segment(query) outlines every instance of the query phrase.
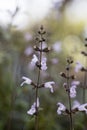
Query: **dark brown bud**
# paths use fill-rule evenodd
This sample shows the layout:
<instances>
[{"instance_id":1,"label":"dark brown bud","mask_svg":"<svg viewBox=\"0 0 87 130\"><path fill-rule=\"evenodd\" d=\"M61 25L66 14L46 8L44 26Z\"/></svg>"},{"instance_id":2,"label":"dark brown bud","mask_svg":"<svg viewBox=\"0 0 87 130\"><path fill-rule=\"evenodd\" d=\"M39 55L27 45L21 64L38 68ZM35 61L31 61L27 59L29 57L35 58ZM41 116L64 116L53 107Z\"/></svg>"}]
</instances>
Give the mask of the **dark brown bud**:
<instances>
[{"instance_id":1,"label":"dark brown bud","mask_svg":"<svg viewBox=\"0 0 87 130\"><path fill-rule=\"evenodd\" d=\"M62 77L67 78L66 74L63 72L60 73L60 74Z\"/></svg>"},{"instance_id":2,"label":"dark brown bud","mask_svg":"<svg viewBox=\"0 0 87 130\"><path fill-rule=\"evenodd\" d=\"M85 71L87 71L87 69L83 67L80 69L80 70L84 72Z\"/></svg>"},{"instance_id":3,"label":"dark brown bud","mask_svg":"<svg viewBox=\"0 0 87 130\"><path fill-rule=\"evenodd\" d=\"M41 68L41 64L38 62L36 62L36 66L40 69Z\"/></svg>"},{"instance_id":4,"label":"dark brown bud","mask_svg":"<svg viewBox=\"0 0 87 130\"><path fill-rule=\"evenodd\" d=\"M66 108L65 112L68 114L70 114L69 110Z\"/></svg>"},{"instance_id":5,"label":"dark brown bud","mask_svg":"<svg viewBox=\"0 0 87 130\"><path fill-rule=\"evenodd\" d=\"M35 46L34 47L35 52L36 51L40 51L39 47Z\"/></svg>"},{"instance_id":6,"label":"dark brown bud","mask_svg":"<svg viewBox=\"0 0 87 130\"><path fill-rule=\"evenodd\" d=\"M73 61L72 57L68 57L67 59L67 63L72 64L73 62Z\"/></svg>"},{"instance_id":7,"label":"dark brown bud","mask_svg":"<svg viewBox=\"0 0 87 130\"><path fill-rule=\"evenodd\" d=\"M45 32L44 30L42 34L46 34L46 30Z\"/></svg>"},{"instance_id":8,"label":"dark brown bud","mask_svg":"<svg viewBox=\"0 0 87 130\"><path fill-rule=\"evenodd\" d=\"M68 65L66 68L66 69L68 72L70 68L69 67Z\"/></svg>"},{"instance_id":9,"label":"dark brown bud","mask_svg":"<svg viewBox=\"0 0 87 130\"><path fill-rule=\"evenodd\" d=\"M31 85L33 86L33 90L34 89L37 87L35 83L31 82Z\"/></svg>"},{"instance_id":10,"label":"dark brown bud","mask_svg":"<svg viewBox=\"0 0 87 130\"><path fill-rule=\"evenodd\" d=\"M78 113L78 108L74 108L76 109L72 109L72 113L75 114L77 111Z\"/></svg>"},{"instance_id":11,"label":"dark brown bud","mask_svg":"<svg viewBox=\"0 0 87 130\"><path fill-rule=\"evenodd\" d=\"M82 55L87 56L87 53L84 51L82 51L81 54L84 54Z\"/></svg>"},{"instance_id":12,"label":"dark brown bud","mask_svg":"<svg viewBox=\"0 0 87 130\"><path fill-rule=\"evenodd\" d=\"M38 31L38 34L41 34L41 31Z\"/></svg>"},{"instance_id":13,"label":"dark brown bud","mask_svg":"<svg viewBox=\"0 0 87 130\"><path fill-rule=\"evenodd\" d=\"M46 41L46 39L44 38L42 38L42 41Z\"/></svg>"},{"instance_id":14,"label":"dark brown bud","mask_svg":"<svg viewBox=\"0 0 87 130\"><path fill-rule=\"evenodd\" d=\"M69 76L72 78L70 79L74 79L72 80L76 79L76 76L74 75Z\"/></svg>"},{"instance_id":15,"label":"dark brown bud","mask_svg":"<svg viewBox=\"0 0 87 130\"><path fill-rule=\"evenodd\" d=\"M37 37L34 39L37 41L39 41L39 38Z\"/></svg>"},{"instance_id":16,"label":"dark brown bud","mask_svg":"<svg viewBox=\"0 0 87 130\"><path fill-rule=\"evenodd\" d=\"M43 52L49 52L51 49L47 47L43 49Z\"/></svg>"}]
</instances>

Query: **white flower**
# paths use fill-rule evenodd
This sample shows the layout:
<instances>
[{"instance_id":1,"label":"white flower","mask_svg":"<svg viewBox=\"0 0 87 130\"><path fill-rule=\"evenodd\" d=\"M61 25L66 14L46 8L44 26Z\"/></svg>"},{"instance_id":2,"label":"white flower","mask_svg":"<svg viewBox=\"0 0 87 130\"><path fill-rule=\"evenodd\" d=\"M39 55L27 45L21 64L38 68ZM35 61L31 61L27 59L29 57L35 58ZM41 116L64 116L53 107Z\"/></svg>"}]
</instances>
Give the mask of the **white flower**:
<instances>
[{"instance_id":1,"label":"white flower","mask_svg":"<svg viewBox=\"0 0 87 130\"><path fill-rule=\"evenodd\" d=\"M83 67L81 63L79 61L76 63L75 72L77 72Z\"/></svg>"},{"instance_id":2,"label":"white flower","mask_svg":"<svg viewBox=\"0 0 87 130\"><path fill-rule=\"evenodd\" d=\"M32 115L34 115L36 112L36 104L37 104L37 108L39 108L39 103L40 105L39 100L39 98L37 98L37 103L35 101L31 107L27 112L27 114Z\"/></svg>"},{"instance_id":3,"label":"white flower","mask_svg":"<svg viewBox=\"0 0 87 130\"><path fill-rule=\"evenodd\" d=\"M57 114L61 115L63 111L64 113L66 109L66 108L62 103L58 102L57 105L58 105Z\"/></svg>"},{"instance_id":4,"label":"white flower","mask_svg":"<svg viewBox=\"0 0 87 130\"><path fill-rule=\"evenodd\" d=\"M31 63L34 67L38 61L38 58L34 53L33 58L31 62Z\"/></svg>"},{"instance_id":5,"label":"white flower","mask_svg":"<svg viewBox=\"0 0 87 130\"><path fill-rule=\"evenodd\" d=\"M24 76L21 78L24 80L21 84L22 87L24 84L31 84L32 82L32 80Z\"/></svg>"},{"instance_id":6,"label":"white flower","mask_svg":"<svg viewBox=\"0 0 87 130\"><path fill-rule=\"evenodd\" d=\"M41 70L46 70L47 68L46 61L48 60L45 58L43 58L41 62Z\"/></svg>"},{"instance_id":7,"label":"white flower","mask_svg":"<svg viewBox=\"0 0 87 130\"><path fill-rule=\"evenodd\" d=\"M74 81L71 83L70 92L70 97L72 98L76 97L76 89L78 84L79 86L80 82L78 81Z\"/></svg>"},{"instance_id":8,"label":"white flower","mask_svg":"<svg viewBox=\"0 0 87 130\"><path fill-rule=\"evenodd\" d=\"M86 112L87 115L87 103L86 103L84 104L83 104L79 106L78 105L78 110L84 112Z\"/></svg>"},{"instance_id":9,"label":"white flower","mask_svg":"<svg viewBox=\"0 0 87 130\"><path fill-rule=\"evenodd\" d=\"M49 81L51 82L46 82L44 85L45 88L49 88L52 93L54 92L52 84L53 85L56 83L53 81Z\"/></svg>"},{"instance_id":10,"label":"white flower","mask_svg":"<svg viewBox=\"0 0 87 130\"><path fill-rule=\"evenodd\" d=\"M74 101L72 109L76 109L77 107L78 111L85 112L86 112L87 115L87 103L80 105L81 104L77 101Z\"/></svg>"},{"instance_id":11,"label":"white flower","mask_svg":"<svg viewBox=\"0 0 87 130\"><path fill-rule=\"evenodd\" d=\"M76 97L76 85L74 85L70 87L70 97L72 98Z\"/></svg>"}]
</instances>

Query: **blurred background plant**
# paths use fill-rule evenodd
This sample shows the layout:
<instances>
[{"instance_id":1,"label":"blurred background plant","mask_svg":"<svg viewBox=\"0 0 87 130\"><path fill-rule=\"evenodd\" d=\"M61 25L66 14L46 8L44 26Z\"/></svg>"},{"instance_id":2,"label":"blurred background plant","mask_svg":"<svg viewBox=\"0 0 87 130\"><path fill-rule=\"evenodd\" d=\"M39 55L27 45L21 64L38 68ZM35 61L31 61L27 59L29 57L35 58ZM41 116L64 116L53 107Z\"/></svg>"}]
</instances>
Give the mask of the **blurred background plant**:
<instances>
[{"instance_id":1,"label":"blurred background plant","mask_svg":"<svg viewBox=\"0 0 87 130\"><path fill-rule=\"evenodd\" d=\"M67 117L62 116L58 116L56 112L58 107L56 105L58 101L63 102L67 105L67 98L62 85L64 80L60 77L59 73L64 70L66 60L65 60L67 56L72 56L74 60L74 64L72 68L74 68L77 61L81 62L84 66L85 60L81 54L81 51L84 50L84 40L87 35L87 5L87 0L80 1L82 0L43 0L45 1L37 0L38 1L32 0L33 1L28 0L22 1L24 0L4 0L0 2L0 77L1 75L0 82L0 86L1 84L0 91L0 130L34 130L34 119L27 115L27 111L32 104L33 100L34 90L31 94L31 87L27 86L22 88L20 87L21 81L21 76L30 76L35 82L36 78L35 74L36 71L30 64L31 59L33 54L34 54L33 47L35 43L35 39L36 33L39 27L43 24L47 32L47 39L46 43L51 47L51 52L47 56L48 71L42 74L42 81L52 80L56 82L55 92L52 94L47 90L41 91L40 94L42 104L40 105L44 108L42 113L40 115L40 129L43 130L59 130L57 129L63 130L67 130L69 121ZM84 118L83 114L78 115L78 113L75 117L75 130L83 130L83 118ZM82 91L81 87L78 87L77 98L82 103ZM80 80L80 82L83 82L83 74L80 72L76 73L77 80ZM87 100L87 94L86 96L86 102ZM87 119L84 121L87 122Z\"/></svg>"}]
</instances>

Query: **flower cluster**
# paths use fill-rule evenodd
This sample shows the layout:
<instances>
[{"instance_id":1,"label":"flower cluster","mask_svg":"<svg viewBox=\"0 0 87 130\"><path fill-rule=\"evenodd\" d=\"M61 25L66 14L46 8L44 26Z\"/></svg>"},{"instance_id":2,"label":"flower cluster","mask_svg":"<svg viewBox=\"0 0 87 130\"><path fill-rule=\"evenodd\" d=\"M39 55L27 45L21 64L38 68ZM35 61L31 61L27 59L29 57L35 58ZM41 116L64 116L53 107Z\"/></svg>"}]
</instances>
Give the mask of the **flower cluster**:
<instances>
[{"instance_id":1,"label":"flower cluster","mask_svg":"<svg viewBox=\"0 0 87 130\"><path fill-rule=\"evenodd\" d=\"M80 112L85 112L87 115L87 103L80 105L80 103L79 102L75 100L73 103L72 110L70 111L74 114L79 111ZM71 112L66 108L67 107L63 105L63 104L59 102L57 103L58 107L57 112L58 115L65 114L69 114Z\"/></svg>"}]
</instances>

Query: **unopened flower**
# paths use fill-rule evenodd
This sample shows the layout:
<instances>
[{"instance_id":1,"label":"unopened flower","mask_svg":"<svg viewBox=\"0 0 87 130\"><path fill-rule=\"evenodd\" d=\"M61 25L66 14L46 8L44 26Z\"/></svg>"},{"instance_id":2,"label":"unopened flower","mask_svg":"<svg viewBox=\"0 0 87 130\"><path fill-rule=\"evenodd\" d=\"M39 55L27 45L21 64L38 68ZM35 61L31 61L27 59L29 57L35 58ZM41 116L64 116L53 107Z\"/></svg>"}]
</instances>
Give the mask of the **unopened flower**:
<instances>
[{"instance_id":1,"label":"unopened flower","mask_svg":"<svg viewBox=\"0 0 87 130\"><path fill-rule=\"evenodd\" d=\"M39 103L40 105L39 101L39 98L37 98L37 103L35 101L29 110L28 109L27 114L32 115L34 115L36 112L36 107L39 108ZM37 104L37 106L35 105Z\"/></svg>"},{"instance_id":2,"label":"unopened flower","mask_svg":"<svg viewBox=\"0 0 87 130\"><path fill-rule=\"evenodd\" d=\"M63 114L61 113L66 111L66 107L61 103L59 102L56 104L58 105L57 114L59 115Z\"/></svg>"},{"instance_id":3,"label":"unopened flower","mask_svg":"<svg viewBox=\"0 0 87 130\"><path fill-rule=\"evenodd\" d=\"M41 65L41 70L46 70L47 68L46 61L48 60L46 58L42 58Z\"/></svg>"},{"instance_id":4,"label":"unopened flower","mask_svg":"<svg viewBox=\"0 0 87 130\"><path fill-rule=\"evenodd\" d=\"M34 53L33 58L31 62L31 63L34 67L38 61L38 58Z\"/></svg>"},{"instance_id":5,"label":"unopened flower","mask_svg":"<svg viewBox=\"0 0 87 130\"><path fill-rule=\"evenodd\" d=\"M53 81L48 81L50 82L46 82L44 85L45 88L49 88L52 93L54 92L52 84L53 85L56 83Z\"/></svg>"},{"instance_id":6,"label":"unopened flower","mask_svg":"<svg viewBox=\"0 0 87 130\"><path fill-rule=\"evenodd\" d=\"M77 71L81 70L82 66L83 67L81 63L79 62L76 63L75 72L79 72Z\"/></svg>"},{"instance_id":7,"label":"unopened flower","mask_svg":"<svg viewBox=\"0 0 87 130\"><path fill-rule=\"evenodd\" d=\"M32 80L24 76L21 78L24 80L21 84L22 87L24 84L31 84L32 82Z\"/></svg>"}]
</instances>

